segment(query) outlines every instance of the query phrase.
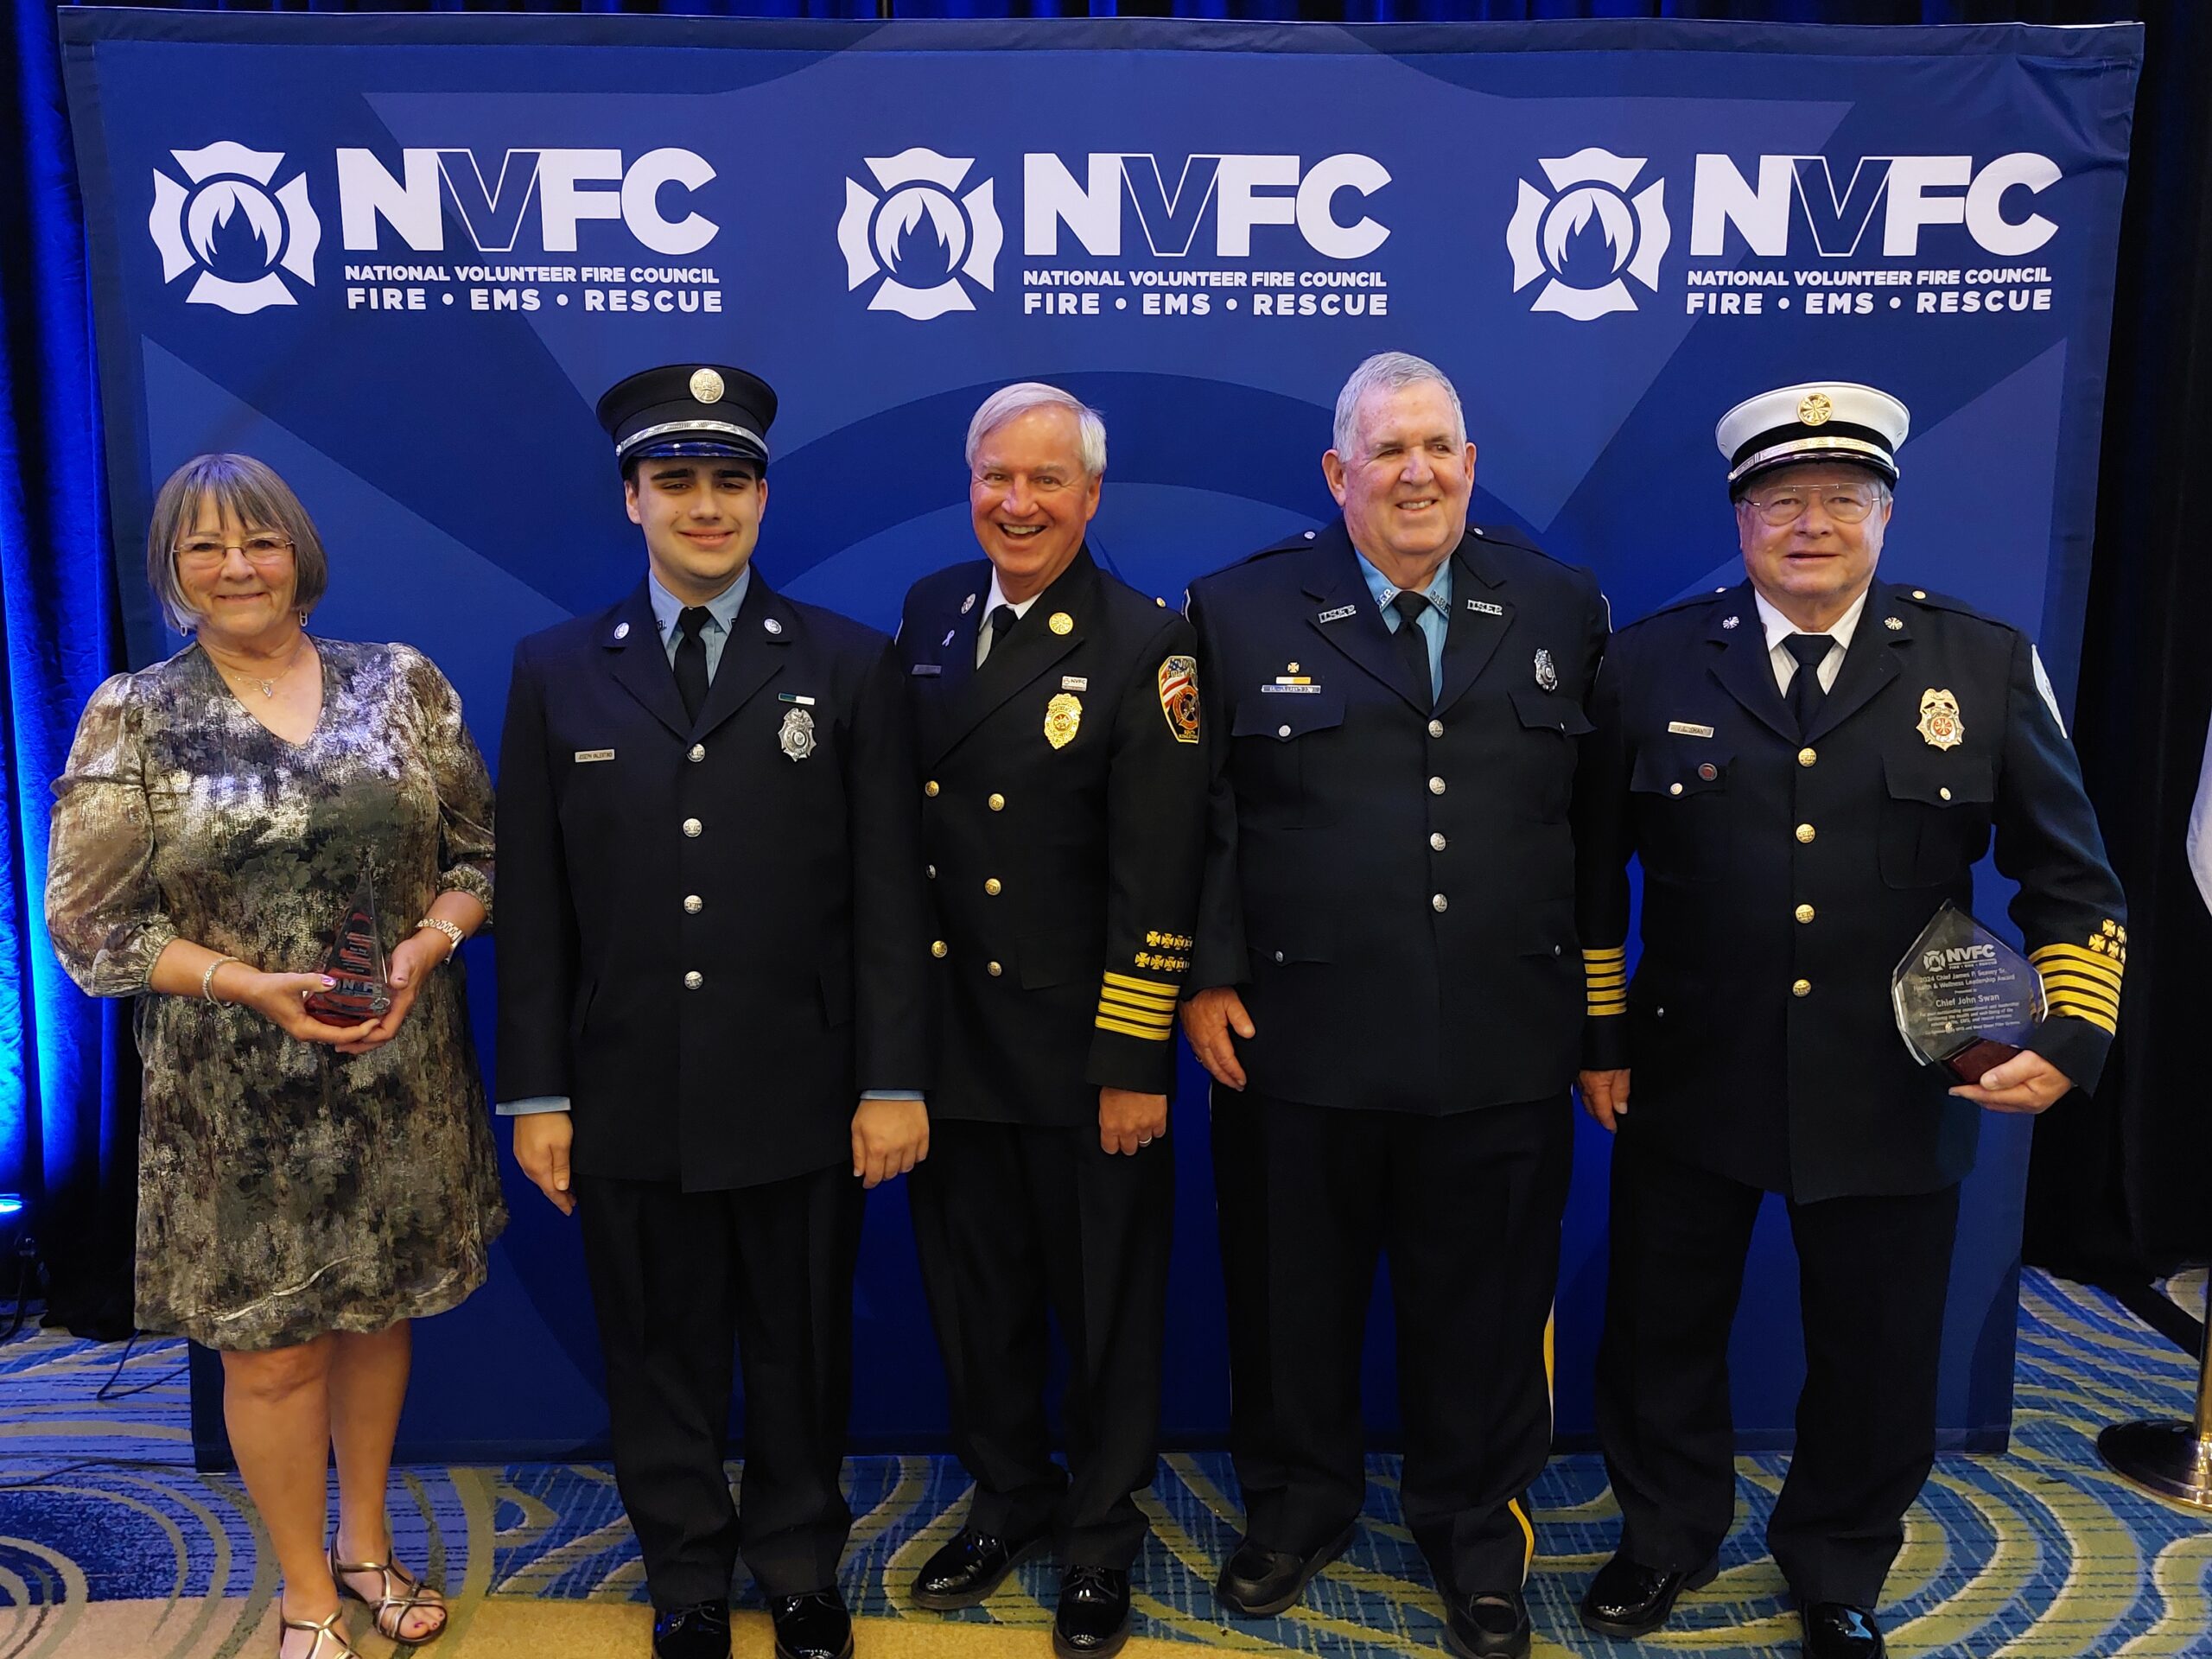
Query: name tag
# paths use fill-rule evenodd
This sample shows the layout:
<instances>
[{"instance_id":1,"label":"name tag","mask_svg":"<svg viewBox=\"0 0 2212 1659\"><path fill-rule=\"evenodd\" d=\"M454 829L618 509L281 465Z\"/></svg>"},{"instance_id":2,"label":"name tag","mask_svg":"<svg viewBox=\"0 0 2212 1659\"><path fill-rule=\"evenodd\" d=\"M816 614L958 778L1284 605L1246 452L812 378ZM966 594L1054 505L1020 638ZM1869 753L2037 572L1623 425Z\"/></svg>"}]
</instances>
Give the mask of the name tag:
<instances>
[{"instance_id":1,"label":"name tag","mask_svg":"<svg viewBox=\"0 0 2212 1659\"><path fill-rule=\"evenodd\" d=\"M910 676L938 676L943 673L942 664L932 663L917 663L910 668Z\"/></svg>"},{"instance_id":2,"label":"name tag","mask_svg":"<svg viewBox=\"0 0 2212 1659\"><path fill-rule=\"evenodd\" d=\"M813 706L816 701L812 696L787 693L778 694L779 702L806 707Z\"/></svg>"},{"instance_id":3,"label":"name tag","mask_svg":"<svg viewBox=\"0 0 2212 1659\"><path fill-rule=\"evenodd\" d=\"M1259 688L1263 694L1318 694L1324 689L1318 684L1294 682L1287 683L1279 681L1274 683L1263 684Z\"/></svg>"},{"instance_id":4,"label":"name tag","mask_svg":"<svg viewBox=\"0 0 2212 1659\"><path fill-rule=\"evenodd\" d=\"M1676 721L1669 722L1667 728L1670 734L1677 734L1710 740L1714 734L1714 728L1707 725Z\"/></svg>"},{"instance_id":5,"label":"name tag","mask_svg":"<svg viewBox=\"0 0 2212 1659\"><path fill-rule=\"evenodd\" d=\"M1324 624L1353 616L1358 613L1357 604L1344 606L1321 613L1315 619L1317 622Z\"/></svg>"},{"instance_id":6,"label":"name tag","mask_svg":"<svg viewBox=\"0 0 2212 1659\"><path fill-rule=\"evenodd\" d=\"M578 764L608 761L615 758L615 751L611 748L575 751L574 760Z\"/></svg>"},{"instance_id":7,"label":"name tag","mask_svg":"<svg viewBox=\"0 0 2212 1659\"><path fill-rule=\"evenodd\" d=\"M1088 689L1087 677L1078 676L1063 676L1060 683L1062 690L1068 691L1083 691Z\"/></svg>"},{"instance_id":8,"label":"name tag","mask_svg":"<svg viewBox=\"0 0 2212 1659\"><path fill-rule=\"evenodd\" d=\"M1493 603L1469 598L1466 601L1466 607L1469 611L1493 616L1503 616L1504 613L1502 606Z\"/></svg>"}]
</instances>

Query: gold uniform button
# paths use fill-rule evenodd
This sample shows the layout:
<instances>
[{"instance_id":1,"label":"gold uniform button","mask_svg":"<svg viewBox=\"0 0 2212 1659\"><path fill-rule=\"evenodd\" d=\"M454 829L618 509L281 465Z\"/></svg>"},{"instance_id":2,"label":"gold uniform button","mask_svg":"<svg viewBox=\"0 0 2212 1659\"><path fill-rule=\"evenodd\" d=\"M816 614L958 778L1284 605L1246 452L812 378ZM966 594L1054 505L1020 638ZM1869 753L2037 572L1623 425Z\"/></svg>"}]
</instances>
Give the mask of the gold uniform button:
<instances>
[{"instance_id":1,"label":"gold uniform button","mask_svg":"<svg viewBox=\"0 0 2212 1659\"><path fill-rule=\"evenodd\" d=\"M696 838L702 833L703 826L701 820L694 817L684 820L682 827L683 832L687 837Z\"/></svg>"},{"instance_id":2,"label":"gold uniform button","mask_svg":"<svg viewBox=\"0 0 2212 1659\"><path fill-rule=\"evenodd\" d=\"M1939 788L1939 797L1943 800L1948 801L1952 798L1952 792L1948 786Z\"/></svg>"},{"instance_id":3,"label":"gold uniform button","mask_svg":"<svg viewBox=\"0 0 2212 1659\"><path fill-rule=\"evenodd\" d=\"M684 910L689 913L696 914L703 909L703 901L698 894L687 895L683 902Z\"/></svg>"},{"instance_id":4,"label":"gold uniform button","mask_svg":"<svg viewBox=\"0 0 2212 1659\"><path fill-rule=\"evenodd\" d=\"M988 810L994 812L999 812L1003 810L1006 804L1004 795L994 791L988 798L987 804Z\"/></svg>"},{"instance_id":5,"label":"gold uniform button","mask_svg":"<svg viewBox=\"0 0 2212 1659\"><path fill-rule=\"evenodd\" d=\"M1432 776L1428 780L1427 787L1432 794L1441 795L1446 791L1446 781L1440 776Z\"/></svg>"},{"instance_id":6,"label":"gold uniform button","mask_svg":"<svg viewBox=\"0 0 2212 1659\"><path fill-rule=\"evenodd\" d=\"M944 958L948 953L948 946L944 940L932 941L930 947L931 954L937 958Z\"/></svg>"},{"instance_id":7,"label":"gold uniform button","mask_svg":"<svg viewBox=\"0 0 2212 1659\"><path fill-rule=\"evenodd\" d=\"M934 780L930 780L925 783L925 793L926 797L934 798L939 794L939 785Z\"/></svg>"},{"instance_id":8,"label":"gold uniform button","mask_svg":"<svg viewBox=\"0 0 2212 1659\"><path fill-rule=\"evenodd\" d=\"M1443 912L1448 909L1448 899L1446 894L1438 893L1432 896L1432 908L1438 912Z\"/></svg>"},{"instance_id":9,"label":"gold uniform button","mask_svg":"<svg viewBox=\"0 0 2212 1659\"><path fill-rule=\"evenodd\" d=\"M1924 589L1916 588L1912 591L1912 596L1916 600L1925 600L1928 596Z\"/></svg>"},{"instance_id":10,"label":"gold uniform button","mask_svg":"<svg viewBox=\"0 0 2212 1659\"><path fill-rule=\"evenodd\" d=\"M1816 832L1814 826L1808 823L1798 824L1795 832L1796 840L1802 843L1811 843L1815 838Z\"/></svg>"},{"instance_id":11,"label":"gold uniform button","mask_svg":"<svg viewBox=\"0 0 2212 1659\"><path fill-rule=\"evenodd\" d=\"M1432 832L1428 841L1433 850L1439 852L1446 850L1447 844L1446 836L1441 832Z\"/></svg>"},{"instance_id":12,"label":"gold uniform button","mask_svg":"<svg viewBox=\"0 0 2212 1659\"><path fill-rule=\"evenodd\" d=\"M683 982L687 989L695 990L701 988L703 983L703 976L698 970L687 971L683 977Z\"/></svg>"},{"instance_id":13,"label":"gold uniform button","mask_svg":"<svg viewBox=\"0 0 2212 1659\"><path fill-rule=\"evenodd\" d=\"M1791 988L1793 995L1801 998L1808 996L1812 988L1809 980L1801 979L1795 981Z\"/></svg>"},{"instance_id":14,"label":"gold uniform button","mask_svg":"<svg viewBox=\"0 0 2212 1659\"><path fill-rule=\"evenodd\" d=\"M996 878L988 878L983 885L985 893L990 896L998 896L1001 891L1001 882Z\"/></svg>"},{"instance_id":15,"label":"gold uniform button","mask_svg":"<svg viewBox=\"0 0 2212 1659\"><path fill-rule=\"evenodd\" d=\"M1795 919L1801 924L1808 924L1814 920L1816 913L1814 906L1808 904L1800 904L1795 910Z\"/></svg>"},{"instance_id":16,"label":"gold uniform button","mask_svg":"<svg viewBox=\"0 0 2212 1659\"><path fill-rule=\"evenodd\" d=\"M1818 757L1815 750L1809 747L1800 749L1796 757L1798 764L1804 767L1809 767L1815 764Z\"/></svg>"},{"instance_id":17,"label":"gold uniform button","mask_svg":"<svg viewBox=\"0 0 2212 1659\"><path fill-rule=\"evenodd\" d=\"M988 975L992 977L1001 976L1003 970L1001 964L996 961L987 962L986 970Z\"/></svg>"},{"instance_id":18,"label":"gold uniform button","mask_svg":"<svg viewBox=\"0 0 2212 1659\"><path fill-rule=\"evenodd\" d=\"M695 744L688 752L688 760L693 763L703 762L706 753L704 744Z\"/></svg>"},{"instance_id":19,"label":"gold uniform button","mask_svg":"<svg viewBox=\"0 0 2212 1659\"><path fill-rule=\"evenodd\" d=\"M1681 796L1684 791L1684 785L1678 781L1669 785L1669 792L1672 796Z\"/></svg>"},{"instance_id":20,"label":"gold uniform button","mask_svg":"<svg viewBox=\"0 0 2212 1659\"><path fill-rule=\"evenodd\" d=\"M1432 719L1428 723L1427 728L1428 734L1433 739L1441 737L1444 734L1444 727L1440 720Z\"/></svg>"}]
</instances>

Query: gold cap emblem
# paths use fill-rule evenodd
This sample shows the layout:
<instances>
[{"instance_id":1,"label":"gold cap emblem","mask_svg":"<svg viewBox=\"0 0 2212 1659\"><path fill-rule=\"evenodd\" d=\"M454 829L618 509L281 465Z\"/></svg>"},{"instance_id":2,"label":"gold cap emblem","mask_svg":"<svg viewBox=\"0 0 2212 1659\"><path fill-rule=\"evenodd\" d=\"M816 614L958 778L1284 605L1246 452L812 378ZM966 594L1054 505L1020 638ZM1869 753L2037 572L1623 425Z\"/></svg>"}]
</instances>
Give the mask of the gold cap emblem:
<instances>
[{"instance_id":1,"label":"gold cap emblem","mask_svg":"<svg viewBox=\"0 0 2212 1659\"><path fill-rule=\"evenodd\" d=\"M1799 420L1804 425L1816 427L1825 424L1833 416L1833 406L1831 401L1824 393L1813 392L1800 403L1797 411Z\"/></svg>"},{"instance_id":2,"label":"gold cap emblem","mask_svg":"<svg viewBox=\"0 0 2212 1659\"><path fill-rule=\"evenodd\" d=\"M713 404L721 401L725 392L725 382L716 371L709 367L701 367L694 372L690 379L689 390L694 399L703 404Z\"/></svg>"},{"instance_id":3,"label":"gold cap emblem","mask_svg":"<svg viewBox=\"0 0 2212 1659\"><path fill-rule=\"evenodd\" d=\"M1056 611L1051 614L1048 620L1048 626L1054 634L1065 636L1071 632L1074 625L1072 617L1065 612Z\"/></svg>"}]
</instances>

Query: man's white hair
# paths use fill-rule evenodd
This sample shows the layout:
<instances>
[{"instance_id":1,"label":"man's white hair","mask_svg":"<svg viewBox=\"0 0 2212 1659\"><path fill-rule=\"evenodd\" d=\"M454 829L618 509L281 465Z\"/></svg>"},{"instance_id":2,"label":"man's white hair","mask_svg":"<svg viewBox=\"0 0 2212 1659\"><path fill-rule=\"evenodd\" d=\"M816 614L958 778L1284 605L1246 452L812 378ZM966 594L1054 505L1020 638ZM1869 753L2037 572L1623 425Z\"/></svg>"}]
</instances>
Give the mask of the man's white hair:
<instances>
[{"instance_id":1,"label":"man's white hair","mask_svg":"<svg viewBox=\"0 0 2212 1659\"><path fill-rule=\"evenodd\" d=\"M1106 467L1106 429L1101 414L1065 391L1043 383L1024 382L1006 386L988 397L972 417L965 442L965 460L972 470L982 441L992 430L1031 409L1052 407L1068 410L1077 417L1079 460L1087 477L1102 477Z\"/></svg>"},{"instance_id":2,"label":"man's white hair","mask_svg":"<svg viewBox=\"0 0 2212 1659\"><path fill-rule=\"evenodd\" d=\"M1357 365L1343 386L1335 406L1332 437L1335 451L1348 461L1357 454L1359 438L1358 411L1362 401L1372 392L1393 392L1420 384L1433 383L1441 387L1449 399L1453 415L1455 443L1464 444L1466 437L1464 410L1455 387L1440 369L1427 360L1406 353L1389 352L1372 355Z\"/></svg>"}]
</instances>

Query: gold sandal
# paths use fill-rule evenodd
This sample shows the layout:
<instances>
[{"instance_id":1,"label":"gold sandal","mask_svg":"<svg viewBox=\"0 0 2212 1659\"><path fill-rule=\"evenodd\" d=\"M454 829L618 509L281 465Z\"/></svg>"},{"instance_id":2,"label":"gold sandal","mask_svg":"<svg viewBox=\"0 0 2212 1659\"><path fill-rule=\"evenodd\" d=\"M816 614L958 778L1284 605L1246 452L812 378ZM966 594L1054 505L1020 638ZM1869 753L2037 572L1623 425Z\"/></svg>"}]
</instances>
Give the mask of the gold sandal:
<instances>
[{"instance_id":1,"label":"gold sandal","mask_svg":"<svg viewBox=\"0 0 2212 1659\"><path fill-rule=\"evenodd\" d=\"M422 1583L394 1561L341 1562L337 1559L334 1542L328 1550L328 1567L340 1598L350 1598L373 1608L372 1623L378 1634L404 1649L427 1645L444 1634L450 1619L449 1605L442 1596L425 1595ZM409 1615L418 1611L435 1611L439 1621L427 1631L413 1637L402 1635ZM373 1599L361 1594L346 1582L346 1575L372 1572L380 1575L380 1594ZM400 1592L393 1593L395 1583Z\"/></svg>"},{"instance_id":2,"label":"gold sandal","mask_svg":"<svg viewBox=\"0 0 2212 1659\"><path fill-rule=\"evenodd\" d=\"M342 1605L321 1621L295 1619L284 1615L280 1603L279 1656L283 1655L285 1633L295 1631L315 1632L315 1639L308 1652L305 1659L322 1659L325 1638L338 1644L338 1659L362 1659L339 1627L343 1613Z\"/></svg>"}]
</instances>

